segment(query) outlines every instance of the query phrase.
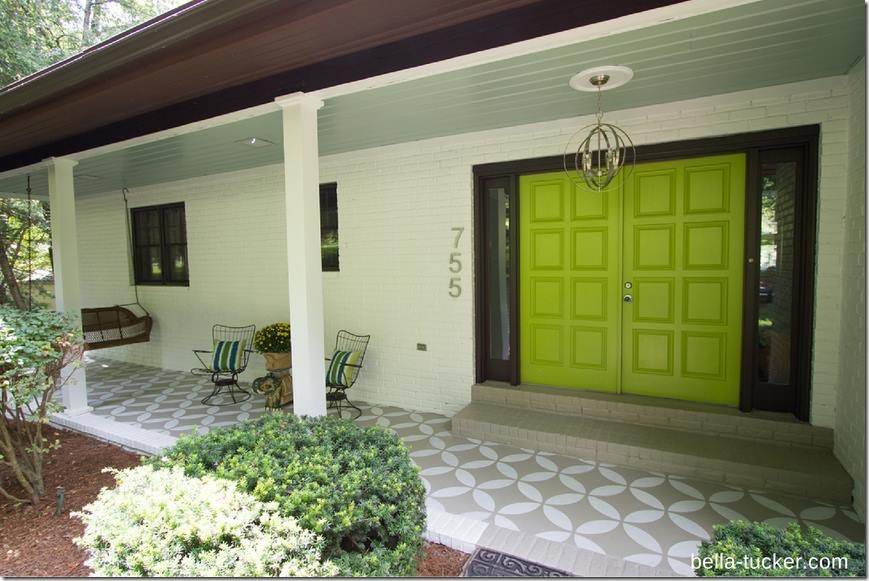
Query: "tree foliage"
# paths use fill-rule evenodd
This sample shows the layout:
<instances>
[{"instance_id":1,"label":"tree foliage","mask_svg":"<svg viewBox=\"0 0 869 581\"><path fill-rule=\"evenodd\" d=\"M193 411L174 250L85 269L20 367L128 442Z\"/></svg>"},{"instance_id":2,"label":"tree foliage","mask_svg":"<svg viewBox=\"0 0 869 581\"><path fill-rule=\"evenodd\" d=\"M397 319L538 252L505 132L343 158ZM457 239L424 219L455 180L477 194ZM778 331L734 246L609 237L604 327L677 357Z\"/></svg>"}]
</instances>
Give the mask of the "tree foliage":
<instances>
[{"instance_id":1,"label":"tree foliage","mask_svg":"<svg viewBox=\"0 0 869 581\"><path fill-rule=\"evenodd\" d=\"M3 250L0 255L0 305L10 304L20 309L30 308L30 294L26 288L27 280L35 271L48 271L51 267L49 250L50 246L50 227L46 203L37 201L30 202L20 199L0 199L0 246Z\"/></svg>"},{"instance_id":2,"label":"tree foliage","mask_svg":"<svg viewBox=\"0 0 869 581\"><path fill-rule=\"evenodd\" d=\"M0 0L2 15L0 19L0 85L4 86L104 40L181 4L181 0Z\"/></svg>"},{"instance_id":3,"label":"tree foliage","mask_svg":"<svg viewBox=\"0 0 869 581\"><path fill-rule=\"evenodd\" d=\"M49 415L60 408L52 398L63 382L62 369L79 364L83 351L82 340L73 321L66 314L42 309L27 311L9 307L0 307L0 416L0 466L4 466L25 495L9 490L5 482L0 482L0 495L18 502L35 502L45 493L42 474L44 454L58 445L44 436L43 427L48 423Z\"/></svg>"},{"instance_id":4,"label":"tree foliage","mask_svg":"<svg viewBox=\"0 0 869 581\"><path fill-rule=\"evenodd\" d=\"M5 86L181 4L183 0L0 0L0 86ZM31 270L45 270L50 268L50 235L46 204L37 202L30 205L24 200L0 199L0 305L10 304L20 309L28 308L29 298L22 282L28 278Z\"/></svg>"}]
</instances>

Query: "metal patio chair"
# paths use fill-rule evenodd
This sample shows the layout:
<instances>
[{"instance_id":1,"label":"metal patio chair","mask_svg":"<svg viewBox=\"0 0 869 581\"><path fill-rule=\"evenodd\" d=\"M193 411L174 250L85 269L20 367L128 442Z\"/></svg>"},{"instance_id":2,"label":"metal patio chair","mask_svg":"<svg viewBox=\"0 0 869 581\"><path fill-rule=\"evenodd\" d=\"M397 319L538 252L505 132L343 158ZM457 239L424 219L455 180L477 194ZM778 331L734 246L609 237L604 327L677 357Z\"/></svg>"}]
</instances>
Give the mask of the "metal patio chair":
<instances>
[{"instance_id":1,"label":"metal patio chair","mask_svg":"<svg viewBox=\"0 0 869 581\"><path fill-rule=\"evenodd\" d=\"M238 377L246 368L248 364L256 328L254 324L238 327L216 324L212 328L213 350L193 350L203 367L191 369L191 373L198 375L210 375L213 386L212 392L200 402L207 405L227 405L240 403L245 401L251 397L251 393L239 386ZM225 389L232 401L218 404L210 401L225 391Z\"/></svg>"},{"instance_id":2,"label":"metal patio chair","mask_svg":"<svg viewBox=\"0 0 869 581\"><path fill-rule=\"evenodd\" d=\"M341 418L343 409L350 408L354 409L357 413L352 419L358 418L362 412L359 408L348 399L346 391L354 385L363 366L363 361L371 335L358 335L342 330L337 333L335 346L332 356L326 360L330 362L326 375L326 385L329 390L326 397L328 408L336 408Z\"/></svg>"}]
</instances>

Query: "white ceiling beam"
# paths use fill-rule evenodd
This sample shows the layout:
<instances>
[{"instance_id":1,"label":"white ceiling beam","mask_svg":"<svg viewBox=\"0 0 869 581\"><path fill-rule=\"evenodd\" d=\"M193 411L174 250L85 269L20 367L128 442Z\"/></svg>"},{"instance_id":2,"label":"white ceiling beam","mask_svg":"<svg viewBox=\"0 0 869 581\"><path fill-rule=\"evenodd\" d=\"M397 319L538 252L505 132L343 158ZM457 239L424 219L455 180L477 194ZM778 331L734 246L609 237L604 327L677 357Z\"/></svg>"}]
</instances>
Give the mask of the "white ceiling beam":
<instances>
[{"instance_id":1,"label":"white ceiling beam","mask_svg":"<svg viewBox=\"0 0 869 581\"><path fill-rule=\"evenodd\" d=\"M47 170L48 164L48 160L44 160L29 165L16 168L2 172L0 172L0 180L21 176Z\"/></svg>"},{"instance_id":2,"label":"white ceiling beam","mask_svg":"<svg viewBox=\"0 0 869 581\"><path fill-rule=\"evenodd\" d=\"M239 110L187 124L145 135L70 154L65 156L78 161L112 152L204 130L260 116L281 110L279 106L273 102ZM4 177L0 173L0 178Z\"/></svg>"}]
</instances>

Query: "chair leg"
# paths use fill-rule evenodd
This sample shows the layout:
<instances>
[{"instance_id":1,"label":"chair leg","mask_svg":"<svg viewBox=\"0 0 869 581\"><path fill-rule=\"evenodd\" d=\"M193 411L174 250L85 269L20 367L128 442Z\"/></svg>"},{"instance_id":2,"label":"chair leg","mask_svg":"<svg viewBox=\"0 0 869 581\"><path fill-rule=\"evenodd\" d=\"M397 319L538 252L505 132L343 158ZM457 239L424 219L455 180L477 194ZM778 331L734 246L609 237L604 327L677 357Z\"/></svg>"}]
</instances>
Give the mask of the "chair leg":
<instances>
[{"instance_id":1,"label":"chair leg","mask_svg":"<svg viewBox=\"0 0 869 581\"><path fill-rule=\"evenodd\" d=\"M234 404L239 403L246 401L251 398L251 393L240 387L240 385L236 382L229 385L229 392ZM237 398L236 394L243 395L243 397Z\"/></svg>"},{"instance_id":2,"label":"chair leg","mask_svg":"<svg viewBox=\"0 0 869 581\"><path fill-rule=\"evenodd\" d=\"M359 408L348 399L346 399L346 393L344 398L345 406L343 407L348 407L353 409L357 412L355 416L349 419L355 420L359 418L362 414L362 410Z\"/></svg>"},{"instance_id":3,"label":"chair leg","mask_svg":"<svg viewBox=\"0 0 869 581\"><path fill-rule=\"evenodd\" d=\"M219 374L213 374L212 379L214 386L211 393L200 401L203 405L208 405L223 406L228 405L241 403L250 399L251 393L240 387L237 380L237 375L235 374L228 378L221 379ZM219 404L211 402L211 399L219 395L224 387L228 389L228 394L232 400L231 404L229 402Z\"/></svg>"},{"instance_id":4,"label":"chair leg","mask_svg":"<svg viewBox=\"0 0 869 581\"><path fill-rule=\"evenodd\" d=\"M220 391L220 386L214 382L212 392L207 396L201 400L201 404L210 405L210 400L214 397L218 395Z\"/></svg>"}]
</instances>

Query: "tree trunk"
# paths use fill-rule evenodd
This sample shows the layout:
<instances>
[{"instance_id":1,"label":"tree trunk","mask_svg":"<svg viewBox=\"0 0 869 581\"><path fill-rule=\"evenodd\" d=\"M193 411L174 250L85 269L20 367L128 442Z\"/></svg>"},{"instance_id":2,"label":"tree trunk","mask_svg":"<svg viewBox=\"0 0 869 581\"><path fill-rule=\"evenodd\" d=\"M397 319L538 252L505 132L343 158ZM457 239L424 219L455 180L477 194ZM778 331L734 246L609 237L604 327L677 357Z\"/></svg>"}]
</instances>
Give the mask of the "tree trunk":
<instances>
[{"instance_id":1,"label":"tree trunk","mask_svg":"<svg viewBox=\"0 0 869 581\"><path fill-rule=\"evenodd\" d=\"M94 4L94 0L86 0L84 7L84 14L82 28L82 48L88 47L90 43L90 37L91 33Z\"/></svg>"},{"instance_id":2,"label":"tree trunk","mask_svg":"<svg viewBox=\"0 0 869 581\"><path fill-rule=\"evenodd\" d=\"M26 310L28 306L22 294L7 255L5 251L0 251L0 271L4 279L11 298L16 307L22 310Z\"/></svg>"}]
</instances>

